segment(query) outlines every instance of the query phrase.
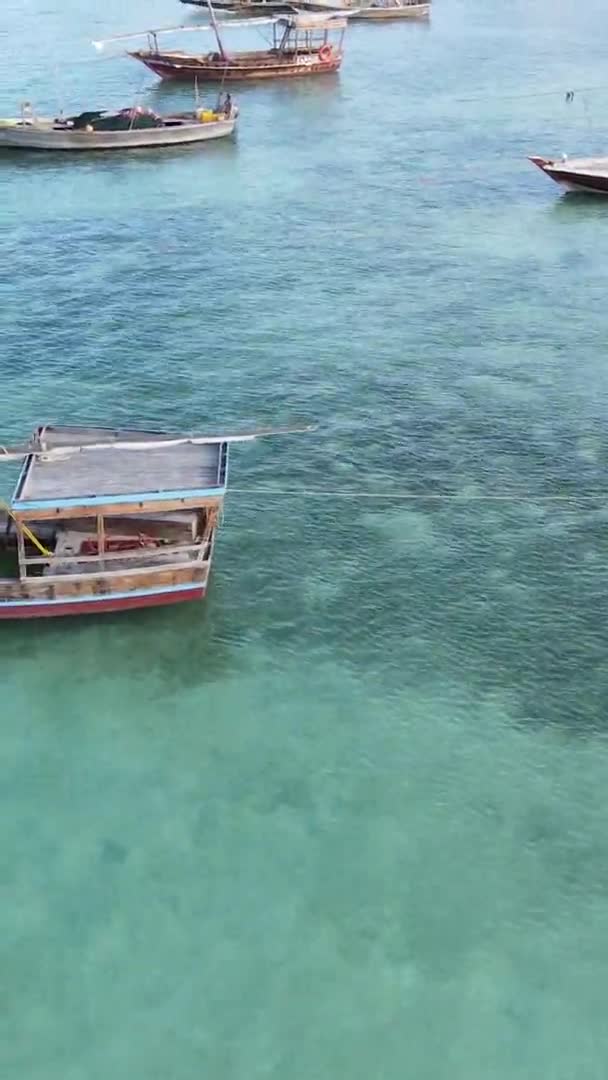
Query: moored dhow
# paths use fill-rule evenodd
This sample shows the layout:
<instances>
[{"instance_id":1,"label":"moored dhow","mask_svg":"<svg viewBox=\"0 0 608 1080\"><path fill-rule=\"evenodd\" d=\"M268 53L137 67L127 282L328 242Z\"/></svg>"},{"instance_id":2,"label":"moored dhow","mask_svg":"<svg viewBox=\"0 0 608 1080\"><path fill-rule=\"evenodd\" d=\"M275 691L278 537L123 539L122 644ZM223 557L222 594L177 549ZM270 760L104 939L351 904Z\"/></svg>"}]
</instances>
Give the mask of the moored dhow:
<instances>
[{"instance_id":1,"label":"moored dhow","mask_svg":"<svg viewBox=\"0 0 608 1080\"><path fill-rule=\"evenodd\" d=\"M0 620L104 613L202 599L207 591L215 540L227 487L229 446L233 443L251 441L262 436L295 433L311 429L303 427L206 436L170 435L156 432L82 427L40 427L26 446L10 449L0 445L0 460L23 462L12 501L6 505L0 540Z\"/></svg>"},{"instance_id":2,"label":"moored dhow","mask_svg":"<svg viewBox=\"0 0 608 1080\"><path fill-rule=\"evenodd\" d=\"M244 17L254 17L296 13L297 7L296 3L283 2L279 0L214 0L213 7L227 15L235 14ZM183 4L206 9L208 8L208 0L180 0Z\"/></svg>"},{"instance_id":3,"label":"moored dhow","mask_svg":"<svg viewBox=\"0 0 608 1080\"><path fill-rule=\"evenodd\" d=\"M343 57L343 39L347 24L346 19L335 14L316 14L285 16L268 19L248 19L242 24L252 28L263 24L272 25L272 44L267 50L229 51L226 47L216 19L212 13L212 22L209 26L172 28L147 32L147 48L129 51L129 55L138 60L163 79L218 83L237 82L275 78L312 76L333 73L340 68ZM158 39L161 34L173 33L177 30L213 31L217 46L215 50L204 53L192 53L181 50L161 48ZM240 23L231 22L226 24L231 29ZM142 34L122 35L122 37L138 37Z\"/></svg>"},{"instance_id":4,"label":"moored dhow","mask_svg":"<svg viewBox=\"0 0 608 1080\"><path fill-rule=\"evenodd\" d=\"M545 158L538 156L532 156L528 159L551 179L567 191L574 192L582 192L603 195L608 195L608 157L570 158L564 155L561 159L555 160Z\"/></svg>"}]
</instances>

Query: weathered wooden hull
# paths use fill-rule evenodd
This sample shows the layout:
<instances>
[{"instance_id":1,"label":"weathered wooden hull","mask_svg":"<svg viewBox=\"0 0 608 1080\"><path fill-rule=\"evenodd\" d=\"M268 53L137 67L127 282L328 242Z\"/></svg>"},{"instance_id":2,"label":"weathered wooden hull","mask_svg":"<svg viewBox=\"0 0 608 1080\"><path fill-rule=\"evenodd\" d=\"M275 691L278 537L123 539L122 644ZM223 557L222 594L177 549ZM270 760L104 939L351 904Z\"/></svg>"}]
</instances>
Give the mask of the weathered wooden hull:
<instances>
[{"instance_id":1,"label":"weathered wooden hull","mask_svg":"<svg viewBox=\"0 0 608 1080\"><path fill-rule=\"evenodd\" d=\"M206 586L197 585L189 587L181 587L170 591L142 590L128 594L99 597L82 597L78 599L26 600L0 601L0 620L8 620L91 615L120 612L150 607L164 606L192 600L202 600L206 592Z\"/></svg>"},{"instance_id":2,"label":"weathered wooden hull","mask_svg":"<svg viewBox=\"0 0 608 1080\"><path fill-rule=\"evenodd\" d=\"M109 569L92 573L76 573L30 576L25 579L0 579L0 619L9 619L92 614L123 611L143 607L167 605L193 599L202 599L206 593L211 565L214 541L211 537L206 562L195 561L157 568L148 566L117 570Z\"/></svg>"},{"instance_id":3,"label":"weathered wooden hull","mask_svg":"<svg viewBox=\"0 0 608 1080\"><path fill-rule=\"evenodd\" d=\"M322 62L315 57L302 56L293 61L277 61L273 63L248 63L201 61L193 63L186 59L181 63L165 61L151 53L133 52L132 56L139 60L162 79L192 82L196 80L200 82L230 83L279 78L296 78L334 73L340 69L342 58L341 53L335 53L331 59Z\"/></svg>"}]
</instances>

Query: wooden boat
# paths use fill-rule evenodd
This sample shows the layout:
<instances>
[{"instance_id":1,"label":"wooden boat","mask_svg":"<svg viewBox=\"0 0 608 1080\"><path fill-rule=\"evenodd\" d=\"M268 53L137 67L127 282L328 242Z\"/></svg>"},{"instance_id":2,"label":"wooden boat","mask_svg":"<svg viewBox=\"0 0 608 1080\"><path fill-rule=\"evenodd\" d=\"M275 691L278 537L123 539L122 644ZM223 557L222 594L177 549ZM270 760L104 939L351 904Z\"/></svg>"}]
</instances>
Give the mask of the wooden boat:
<instances>
[{"instance_id":1,"label":"wooden boat","mask_svg":"<svg viewBox=\"0 0 608 1080\"><path fill-rule=\"evenodd\" d=\"M331 13L338 16L342 16L352 21L376 19L425 19L429 17L431 5L429 0L372 0L372 4L362 5L355 0L297 0L297 8L298 12L319 13ZM208 0L183 0L183 2L194 2L206 5Z\"/></svg>"},{"instance_id":2,"label":"wooden boat","mask_svg":"<svg viewBox=\"0 0 608 1080\"><path fill-rule=\"evenodd\" d=\"M78 151L131 149L189 144L229 136L234 130L238 115L238 108L229 101L218 110L200 109L190 112L160 116L147 109L133 107L113 113L102 111L90 111L68 118L44 118L34 115L29 106L23 107L19 118L0 119L0 146L38 150Z\"/></svg>"},{"instance_id":3,"label":"wooden boat","mask_svg":"<svg viewBox=\"0 0 608 1080\"><path fill-rule=\"evenodd\" d=\"M318 0L299 0L298 5L298 11L310 14L331 14L336 16L351 17L352 13L356 6L352 0Z\"/></svg>"},{"instance_id":4,"label":"wooden boat","mask_svg":"<svg viewBox=\"0 0 608 1080\"><path fill-rule=\"evenodd\" d=\"M237 15L241 17L254 17L275 16L283 14L297 14L298 4L280 0L214 0L212 7L226 15ZM180 0L183 4L208 10L208 0Z\"/></svg>"},{"instance_id":5,"label":"wooden boat","mask_svg":"<svg viewBox=\"0 0 608 1080\"><path fill-rule=\"evenodd\" d=\"M227 486L229 444L251 440L264 435L289 433L310 428L281 429L207 437L165 435L153 432L108 430L101 428L40 426L27 446L11 450L0 446L0 459L24 462L0 535L0 620L109 612L201 599L207 591L215 540Z\"/></svg>"},{"instance_id":6,"label":"wooden boat","mask_svg":"<svg viewBox=\"0 0 608 1080\"><path fill-rule=\"evenodd\" d=\"M576 191L604 195L608 195L608 157L568 159L565 155L561 160L554 160L533 156L528 159L551 179L567 191Z\"/></svg>"},{"instance_id":7,"label":"wooden boat","mask_svg":"<svg viewBox=\"0 0 608 1080\"><path fill-rule=\"evenodd\" d=\"M418 19L425 19L429 17L431 6L430 2L419 2L419 0L374 0L367 6L358 6L349 14L349 18L356 21L361 20Z\"/></svg>"},{"instance_id":8,"label":"wooden boat","mask_svg":"<svg viewBox=\"0 0 608 1080\"><path fill-rule=\"evenodd\" d=\"M190 30L214 30L218 50L202 54L194 54L176 50L163 50L159 47L158 36L169 31L148 31L148 48L132 51L128 54L140 61L162 78L203 82L212 81L221 83L276 78L311 76L337 72L343 59L343 38L347 24L345 19L329 15L284 16L267 20L247 20L247 25L258 25L263 22L273 26L273 44L268 50L228 52L223 43L216 20L212 13L211 26L179 28ZM238 24L231 22L230 27Z\"/></svg>"}]
</instances>

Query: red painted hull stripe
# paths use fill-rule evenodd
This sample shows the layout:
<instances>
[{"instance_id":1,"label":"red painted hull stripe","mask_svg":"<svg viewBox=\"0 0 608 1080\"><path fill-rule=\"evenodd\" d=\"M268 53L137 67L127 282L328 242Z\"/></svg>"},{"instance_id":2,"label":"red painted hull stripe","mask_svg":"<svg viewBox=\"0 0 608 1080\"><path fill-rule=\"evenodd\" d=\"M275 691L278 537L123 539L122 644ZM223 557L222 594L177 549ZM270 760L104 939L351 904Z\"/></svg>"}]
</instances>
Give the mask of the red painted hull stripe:
<instances>
[{"instance_id":1,"label":"red painted hull stripe","mask_svg":"<svg viewBox=\"0 0 608 1080\"><path fill-rule=\"evenodd\" d=\"M166 585L161 590L158 586L148 588L125 591L102 595L98 598L92 595L71 598L70 603L94 603L106 599L129 599L135 596L156 595L162 593L173 593L191 589L195 587L205 587L206 581L196 586L191 582L174 585ZM55 600L37 599L21 599L0 601L0 608L6 604L14 606L26 606L37 605L41 603L48 604L67 602L60 598Z\"/></svg>"},{"instance_id":2,"label":"red painted hull stripe","mask_svg":"<svg viewBox=\"0 0 608 1080\"><path fill-rule=\"evenodd\" d=\"M116 595L97 599L45 602L36 602L23 606L0 604L0 619L17 619L92 614L123 611L155 606L163 606L193 600L203 599L207 587L201 585L170 592L143 592L120 596Z\"/></svg>"}]
</instances>

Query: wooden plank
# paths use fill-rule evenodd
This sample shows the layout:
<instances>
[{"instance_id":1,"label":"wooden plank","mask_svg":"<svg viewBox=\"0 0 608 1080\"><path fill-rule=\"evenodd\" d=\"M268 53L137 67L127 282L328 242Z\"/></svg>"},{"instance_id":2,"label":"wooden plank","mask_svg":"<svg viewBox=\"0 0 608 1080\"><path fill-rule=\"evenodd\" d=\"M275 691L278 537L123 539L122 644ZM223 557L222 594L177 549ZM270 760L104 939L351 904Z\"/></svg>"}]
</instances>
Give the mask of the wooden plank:
<instances>
[{"instance_id":1,"label":"wooden plank","mask_svg":"<svg viewBox=\"0 0 608 1080\"><path fill-rule=\"evenodd\" d=\"M223 496L205 498L186 498L167 501L163 500L105 505L101 504L95 506L95 514L91 512L91 505L84 503L74 507L31 510L13 509L13 515L17 521L43 521L102 516L106 517L116 517L135 516L140 513L164 513L172 511L221 508Z\"/></svg>"},{"instance_id":2,"label":"wooden plank","mask_svg":"<svg viewBox=\"0 0 608 1080\"><path fill-rule=\"evenodd\" d=\"M0 581L0 600L17 599L43 600L84 596L93 597L146 589L156 589L160 591L167 586L183 584L199 584L205 581L210 567L209 562L192 564L187 567L168 568L162 571L154 570L139 574L132 572L117 574L107 574L79 576L62 575L51 578L30 578L23 582L15 581Z\"/></svg>"},{"instance_id":3,"label":"wooden plank","mask_svg":"<svg viewBox=\"0 0 608 1080\"><path fill-rule=\"evenodd\" d=\"M98 555L101 561L103 561L105 553L105 524L103 515L99 514L97 516L97 531Z\"/></svg>"},{"instance_id":4,"label":"wooden plank","mask_svg":"<svg viewBox=\"0 0 608 1080\"><path fill-rule=\"evenodd\" d=\"M85 588L93 588L94 584L106 582L111 585L115 580L119 583L127 581L136 583L126 587L140 587L137 583L147 577L162 580L176 572L188 574L197 570L201 564L193 560L186 563L176 563L159 567L152 566L142 567L134 567L127 570L108 570L95 573L82 573L51 575L44 575L43 579L31 579L32 581L41 580L58 584L71 581L84 582Z\"/></svg>"},{"instance_id":5,"label":"wooden plank","mask_svg":"<svg viewBox=\"0 0 608 1080\"><path fill-rule=\"evenodd\" d=\"M47 565L52 566L67 563L98 564L120 560L131 560L152 559L156 556L163 559L172 554L180 555L195 552L200 552L205 545L201 543L188 545L169 545L156 548L138 547L131 550L119 551L102 551L97 555L76 555L72 554L61 556L53 555L49 557L25 557L25 564L29 566L38 565Z\"/></svg>"},{"instance_id":6,"label":"wooden plank","mask_svg":"<svg viewBox=\"0 0 608 1080\"><path fill-rule=\"evenodd\" d=\"M20 577L24 577L27 573L26 566L25 545L23 531L17 527L16 531L17 549L19 573Z\"/></svg>"}]
</instances>

